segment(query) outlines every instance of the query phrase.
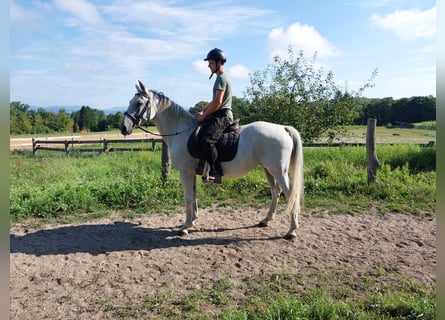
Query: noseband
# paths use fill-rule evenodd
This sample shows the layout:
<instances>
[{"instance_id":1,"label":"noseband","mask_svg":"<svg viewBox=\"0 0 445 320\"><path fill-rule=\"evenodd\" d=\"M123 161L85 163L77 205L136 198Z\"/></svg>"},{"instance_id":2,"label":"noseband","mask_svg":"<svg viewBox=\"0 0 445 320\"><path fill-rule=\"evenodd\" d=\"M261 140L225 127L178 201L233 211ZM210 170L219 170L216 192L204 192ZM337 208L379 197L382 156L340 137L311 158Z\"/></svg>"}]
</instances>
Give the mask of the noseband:
<instances>
[{"instance_id":1,"label":"noseband","mask_svg":"<svg viewBox=\"0 0 445 320\"><path fill-rule=\"evenodd\" d=\"M127 116L132 122L134 127L136 128L140 127L141 122L144 115L147 111L149 102L150 101L148 95L147 95L144 93L137 93L136 96L140 96L141 95L147 98L147 101L141 111L135 116L132 115L126 111L125 113L124 111L124 116Z\"/></svg>"}]
</instances>

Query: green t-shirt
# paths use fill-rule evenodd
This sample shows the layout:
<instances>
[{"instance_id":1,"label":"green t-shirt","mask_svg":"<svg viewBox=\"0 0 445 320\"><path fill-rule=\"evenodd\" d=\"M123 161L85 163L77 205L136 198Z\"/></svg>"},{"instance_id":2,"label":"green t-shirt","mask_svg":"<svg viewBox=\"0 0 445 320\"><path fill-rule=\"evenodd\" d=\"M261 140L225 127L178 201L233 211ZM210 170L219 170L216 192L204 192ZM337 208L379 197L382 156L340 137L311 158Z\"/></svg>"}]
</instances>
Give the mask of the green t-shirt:
<instances>
[{"instance_id":1,"label":"green t-shirt","mask_svg":"<svg viewBox=\"0 0 445 320\"><path fill-rule=\"evenodd\" d=\"M226 73L221 73L223 74L218 75L215 81L213 88L213 100L215 99L217 90L224 90L224 94L222 103L219 109L226 109L231 110L232 96L232 89L231 82L229 78Z\"/></svg>"}]
</instances>

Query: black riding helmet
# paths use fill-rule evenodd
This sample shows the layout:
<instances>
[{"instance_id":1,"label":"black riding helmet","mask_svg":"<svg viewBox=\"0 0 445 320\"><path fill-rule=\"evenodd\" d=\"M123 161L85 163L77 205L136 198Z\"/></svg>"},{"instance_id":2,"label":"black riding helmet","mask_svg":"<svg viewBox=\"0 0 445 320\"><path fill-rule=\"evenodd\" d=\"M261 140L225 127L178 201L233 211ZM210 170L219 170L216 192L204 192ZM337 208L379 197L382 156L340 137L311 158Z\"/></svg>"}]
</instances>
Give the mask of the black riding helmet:
<instances>
[{"instance_id":1,"label":"black riding helmet","mask_svg":"<svg viewBox=\"0 0 445 320\"><path fill-rule=\"evenodd\" d=\"M224 64L227 61L225 53L221 50L217 48L213 48L215 49L210 50L207 56L204 60L205 61L211 60L220 61Z\"/></svg>"},{"instance_id":2,"label":"black riding helmet","mask_svg":"<svg viewBox=\"0 0 445 320\"><path fill-rule=\"evenodd\" d=\"M223 64L227 61L225 53L221 50L217 48L213 48L215 49L210 50L207 56L204 60L205 61L211 60L218 61L220 61L222 65ZM211 79L214 73L212 72L209 78L210 79Z\"/></svg>"}]
</instances>

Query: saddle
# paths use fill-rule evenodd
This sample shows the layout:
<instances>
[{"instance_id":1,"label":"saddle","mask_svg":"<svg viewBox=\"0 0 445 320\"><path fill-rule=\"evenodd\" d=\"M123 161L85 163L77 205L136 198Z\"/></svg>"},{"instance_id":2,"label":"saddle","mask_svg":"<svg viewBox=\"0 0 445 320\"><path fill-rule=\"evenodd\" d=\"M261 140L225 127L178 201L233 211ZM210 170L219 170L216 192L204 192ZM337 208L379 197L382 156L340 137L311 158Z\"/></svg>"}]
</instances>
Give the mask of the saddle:
<instances>
[{"instance_id":1,"label":"saddle","mask_svg":"<svg viewBox=\"0 0 445 320\"><path fill-rule=\"evenodd\" d=\"M215 145L217 149L218 153L218 157L216 165L220 162L224 162L231 161L236 155L238 149L238 145L240 132L239 119L237 119L225 129L221 137ZM199 133L202 126L198 126L191 134L189 137L187 144L188 151L193 158L200 159L200 162L196 171L197 174L202 174L205 162L205 158L204 153L200 146L199 139Z\"/></svg>"}]
</instances>

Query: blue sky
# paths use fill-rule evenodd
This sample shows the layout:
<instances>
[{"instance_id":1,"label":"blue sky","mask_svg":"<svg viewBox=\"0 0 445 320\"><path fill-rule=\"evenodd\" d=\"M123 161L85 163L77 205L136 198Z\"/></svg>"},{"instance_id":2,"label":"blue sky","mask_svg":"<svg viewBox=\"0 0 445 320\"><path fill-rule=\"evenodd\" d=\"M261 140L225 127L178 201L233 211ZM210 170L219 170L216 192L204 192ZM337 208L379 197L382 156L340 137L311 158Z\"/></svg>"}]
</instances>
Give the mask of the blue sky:
<instances>
[{"instance_id":1,"label":"blue sky","mask_svg":"<svg viewBox=\"0 0 445 320\"><path fill-rule=\"evenodd\" d=\"M149 87L160 91L187 109L200 101L210 101L213 79L209 80L209 71L203 59L209 50L215 47L223 49L227 55L226 71L232 78L234 96L242 98L250 83L249 73L264 69L276 54L286 58L289 44L297 52L301 49L309 60L317 51L317 63L327 71L333 71L336 83L352 92L367 81L374 69L378 68L378 74L374 81L375 86L364 93L365 97L392 97L396 98L426 95L436 96L436 2L427 0L347 0L325 1L303 0L202 1L92 0L10 0L10 100L42 107L57 105L61 106L84 105L99 109L126 106L135 92L134 83L139 79Z\"/></svg>"}]
</instances>

